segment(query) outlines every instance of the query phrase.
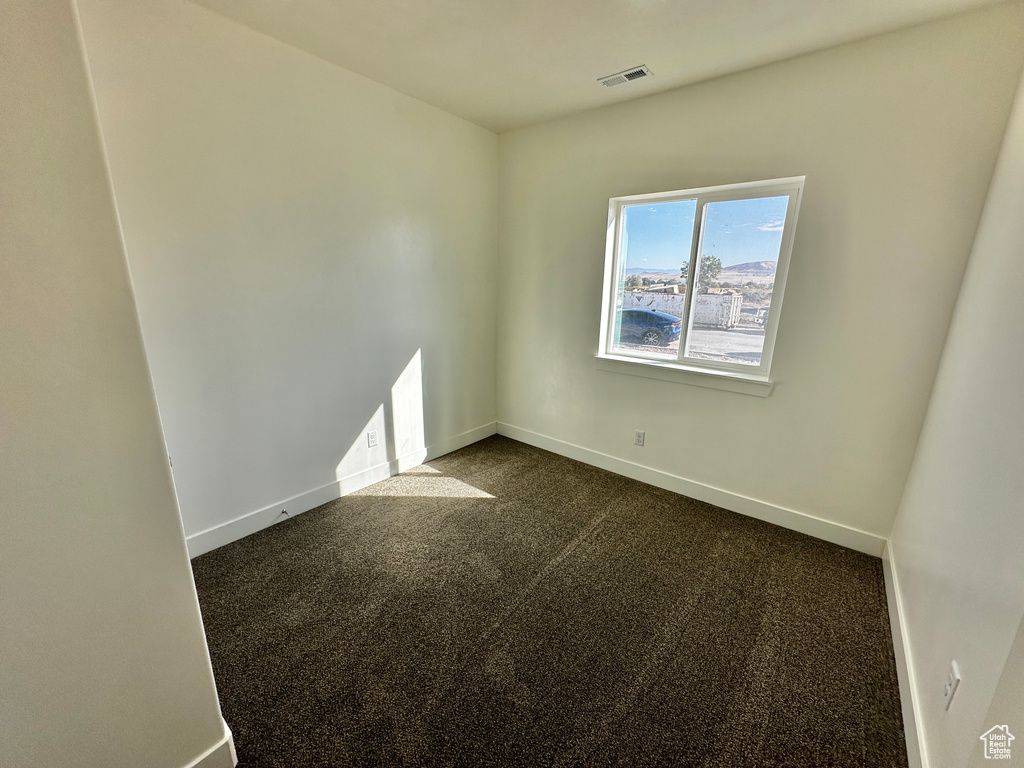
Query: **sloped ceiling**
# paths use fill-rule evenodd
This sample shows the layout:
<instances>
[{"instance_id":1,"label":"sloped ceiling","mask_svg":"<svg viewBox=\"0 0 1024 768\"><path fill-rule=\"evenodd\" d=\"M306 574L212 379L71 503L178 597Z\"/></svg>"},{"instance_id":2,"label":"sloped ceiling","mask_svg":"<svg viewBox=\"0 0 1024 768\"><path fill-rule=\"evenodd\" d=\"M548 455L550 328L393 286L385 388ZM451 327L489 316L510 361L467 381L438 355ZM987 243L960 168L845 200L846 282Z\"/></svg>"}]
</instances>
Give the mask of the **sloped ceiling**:
<instances>
[{"instance_id":1,"label":"sloped ceiling","mask_svg":"<svg viewBox=\"0 0 1024 768\"><path fill-rule=\"evenodd\" d=\"M201 5L263 33L499 133L566 114L666 90L987 4L989 0L194 0ZM599 84L596 78L646 63L654 76L609 89Z\"/></svg>"}]
</instances>

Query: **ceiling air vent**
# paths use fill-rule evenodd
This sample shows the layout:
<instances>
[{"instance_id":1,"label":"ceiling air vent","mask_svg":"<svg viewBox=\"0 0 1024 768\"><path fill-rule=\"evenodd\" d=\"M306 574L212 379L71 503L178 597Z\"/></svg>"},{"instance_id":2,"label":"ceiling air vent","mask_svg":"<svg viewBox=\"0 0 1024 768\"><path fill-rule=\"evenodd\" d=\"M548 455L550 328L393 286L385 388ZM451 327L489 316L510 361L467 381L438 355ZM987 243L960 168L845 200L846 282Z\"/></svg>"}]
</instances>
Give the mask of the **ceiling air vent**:
<instances>
[{"instance_id":1,"label":"ceiling air vent","mask_svg":"<svg viewBox=\"0 0 1024 768\"><path fill-rule=\"evenodd\" d=\"M619 85L627 82L645 77L651 76L651 73L647 66L643 65L635 67L607 76L597 79L600 83L607 87Z\"/></svg>"}]
</instances>

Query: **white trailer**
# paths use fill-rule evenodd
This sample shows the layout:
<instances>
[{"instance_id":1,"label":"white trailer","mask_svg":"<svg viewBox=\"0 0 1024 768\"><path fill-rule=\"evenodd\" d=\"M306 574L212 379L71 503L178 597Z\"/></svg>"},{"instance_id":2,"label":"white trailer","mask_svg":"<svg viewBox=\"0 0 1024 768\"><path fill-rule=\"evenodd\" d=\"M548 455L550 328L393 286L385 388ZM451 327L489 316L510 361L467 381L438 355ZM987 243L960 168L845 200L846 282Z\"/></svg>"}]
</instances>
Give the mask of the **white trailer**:
<instances>
[{"instance_id":1,"label":"white trailer","mask_svg":"<svg viewBox=\"0 0 1024 768\"><path fill-rule=\"evenodd\" d=\"M743 299L740 294L700 294L694 297L694 325L727 329L735 327L739 321Z\"/></svg>"},{"instance_id":2,"label":"white trailer","mask_svg":"<svg viewBox=\"0 0 1024 768\"><path fill-rule=\"evenodd\" d=\"M621 309L645 309L664 312L681 318L683 313L685 295L645 291L626 291L623 297Z\"/></svg>"},{"instance_id":3,"label":"white trailer","mask_svg":"<svg viewBox=\"0 0 1024 768\"><path fill-rule=\"evenodd\" d=\"M741 294L700 294L695 297L694 318L694 325L727 329L734 327L739 323L743 299ZM623 296L621 308L626 309L640 308L664 312L682 318L685 298L684 294L673 294L644 291L626 291Z\"/></svg>"}]
</instances>

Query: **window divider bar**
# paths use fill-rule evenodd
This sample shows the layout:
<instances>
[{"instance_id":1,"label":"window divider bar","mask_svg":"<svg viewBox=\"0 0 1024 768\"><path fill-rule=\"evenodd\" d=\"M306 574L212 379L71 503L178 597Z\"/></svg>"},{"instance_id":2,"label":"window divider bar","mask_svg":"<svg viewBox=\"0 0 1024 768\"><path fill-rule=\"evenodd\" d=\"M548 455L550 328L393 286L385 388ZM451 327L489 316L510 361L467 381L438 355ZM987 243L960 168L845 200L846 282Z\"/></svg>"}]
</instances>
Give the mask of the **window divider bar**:
<instances>
[{"instance_id":1,"label":"window divider bar","mask_svg":"<svg viewBox=\"0 0 1024 768\"><path fill-rule=\"evenodd\" d=\"M697 254L699 253L700 243L703 236L704 226L703 218L704 206L703 200L699 196L696 200L696 208L694 215L693 229L691 233L691 245L684 300L683 313L681 320L681 329L676 361L683 362L690 329L690 317L696 279Z\"/></svg>"}]
</instances>

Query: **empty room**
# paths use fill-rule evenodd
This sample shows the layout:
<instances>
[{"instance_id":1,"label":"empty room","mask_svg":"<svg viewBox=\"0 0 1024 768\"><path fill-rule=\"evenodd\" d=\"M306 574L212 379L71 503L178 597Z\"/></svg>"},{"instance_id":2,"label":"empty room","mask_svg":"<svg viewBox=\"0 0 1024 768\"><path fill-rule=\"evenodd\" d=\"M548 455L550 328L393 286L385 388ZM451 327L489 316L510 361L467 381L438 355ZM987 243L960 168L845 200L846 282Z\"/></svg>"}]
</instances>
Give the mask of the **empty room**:
<instances>
[{"instance_id":1,"label":"empty room","mask_svg":"<svg viewBox=\"0 0 1024 768\"><path fill-rule=\"evenodd\" d=\"M0 501L6 526L0 569L0 766L8 768L267 768L283 766L833 766L965 768L1024 757L1024 586L1024 333L1015 316L1024 292L1024 1L944 0L643 0L485 3L478 0L0 0Z\"/></svg>"}]
</instances>

